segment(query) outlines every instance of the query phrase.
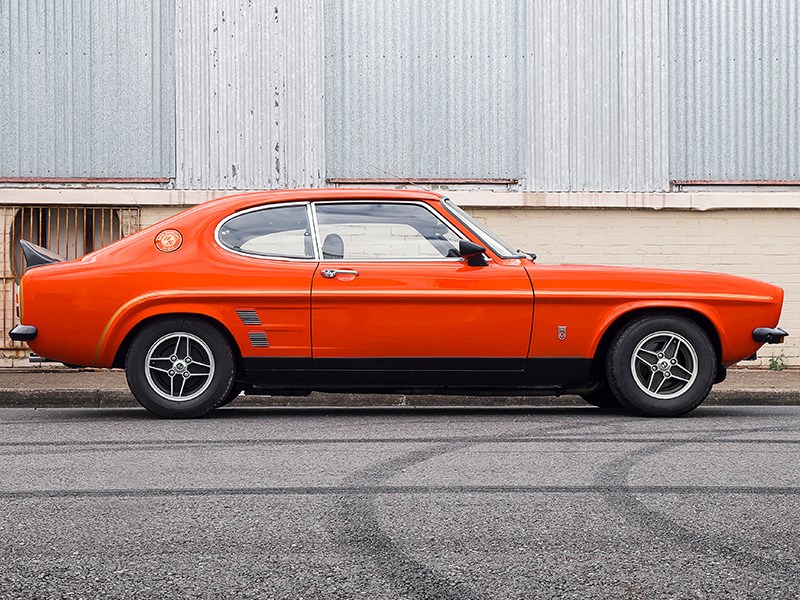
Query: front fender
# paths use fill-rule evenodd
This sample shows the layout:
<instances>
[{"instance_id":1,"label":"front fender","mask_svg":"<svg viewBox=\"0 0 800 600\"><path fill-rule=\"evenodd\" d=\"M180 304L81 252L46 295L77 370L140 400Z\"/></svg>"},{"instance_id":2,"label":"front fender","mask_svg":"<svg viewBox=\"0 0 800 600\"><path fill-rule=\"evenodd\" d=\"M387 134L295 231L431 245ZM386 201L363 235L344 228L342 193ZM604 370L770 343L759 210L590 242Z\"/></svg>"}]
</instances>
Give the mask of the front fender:
<instances>
[{"instance_id":1,"label":"front fender","mask_svg":"<svg viewBox=\"0 0 800 600\"><path fill-rule=\"evenodd\" d=\"M590 343L589 350L589 356L594 357L602 339L607 333L611 327L621 319L635 312L644 311L654 312L660 310L665 311L674 310L689 311L701 315L709 321L719 337L721 347L725 348L728 344L728 337L719 315L715 308L706 303L686 301L672 301L668 302L651 300L653 301L641 301L629 302L612 307L607 311Z\"/></svg>"},{"instance_id":2,"label":"front fender","mask_svg":"<svg viewBox=\"0 0 800 600\"><path fill-rule=\"evenodd\" d=\"M628 302L611 308L604 316L591 342L590 355L594 356L603 336L616 321L635 311L647 310L654 311L659 310L668 311L672 309L689 311L702 316L709 322L716 332L719 339L721 351L720 361L722 365L729 366L755 353L764 344L753 340L752 332L761 322L773 327L778 322L780 306L775 310L776 305L772 298L743 295L739 297L720 297L703 300L659 300Z\"/></svg>"}]
</instances>

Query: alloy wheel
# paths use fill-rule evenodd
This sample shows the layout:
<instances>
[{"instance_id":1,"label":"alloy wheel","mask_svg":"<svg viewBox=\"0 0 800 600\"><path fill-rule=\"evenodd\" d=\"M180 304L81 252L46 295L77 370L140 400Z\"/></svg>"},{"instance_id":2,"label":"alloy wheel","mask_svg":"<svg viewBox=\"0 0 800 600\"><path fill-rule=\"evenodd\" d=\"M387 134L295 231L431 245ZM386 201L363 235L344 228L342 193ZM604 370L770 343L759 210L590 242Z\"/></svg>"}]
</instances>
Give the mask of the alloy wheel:
<instances>
[{"instance_id":1,"label":"alloy wheel","mask_svg":"<svg viewBox=\"0 0 800 600\"><path fill-rule=\"evenodd\" d=\"M214 378L215 366L213 354L207 344L196 335L186 332L175 332L162 336L150 346L144 360L145 374L148 384L157 394L166 399L177 402L189 401L201 395L211 384Z\"/></svg>"},{"instance_id":2,"label":"alloy wheel","mask_svg":"<svg viewBox=\"0 0 800 600\"><path fill-rule=\"evenodd\" d=\"M658 331L648 335L639 342L632 353L630 367L635 383L647 395L660 400L668 400L678 397L691 387L697 377L699 368L697 354L691 343L682 335L669 331Z\"/></svg>"}]
</instances>

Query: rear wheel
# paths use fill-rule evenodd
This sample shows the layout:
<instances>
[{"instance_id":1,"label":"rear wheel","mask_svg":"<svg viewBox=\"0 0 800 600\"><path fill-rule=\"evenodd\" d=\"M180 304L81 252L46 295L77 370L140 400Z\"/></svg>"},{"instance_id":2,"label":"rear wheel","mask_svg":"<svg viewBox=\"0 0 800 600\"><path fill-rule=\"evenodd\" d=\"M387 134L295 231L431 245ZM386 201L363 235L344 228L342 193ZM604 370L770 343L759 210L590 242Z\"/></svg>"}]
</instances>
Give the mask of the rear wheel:
<instances>
[{"instance_id":1,"label":"rear wheel","mask_svg":"<svg viewBox=\"0 0 800 600\"><path fill-rule=\"evenodd\" d=\"M235 362L232 348L224 336L213 326L203 321L189 318L175 318L158 321L149 325L137 335L129 349L126 360L126 374L129 386L137 401L148 410L162 417L185 418L201 416L218 406L228 398L234 384Z\"/></svg>"},{"instance_id":2,"label":"rear wheel","mask_svg":"<svg viewBox=\"0 0 800 600\"><path fill-rule=\"evenodd\" d=\"M610 389L625 408L646 416L677 416L690 412L706 399L713 384L717 368L717 360L714 349L706 333L694 322L684 318L671 315L652 315L638 318L632 321L621 330L610 347L607 364L607 376Z\"/></svg>"}]
</instances>

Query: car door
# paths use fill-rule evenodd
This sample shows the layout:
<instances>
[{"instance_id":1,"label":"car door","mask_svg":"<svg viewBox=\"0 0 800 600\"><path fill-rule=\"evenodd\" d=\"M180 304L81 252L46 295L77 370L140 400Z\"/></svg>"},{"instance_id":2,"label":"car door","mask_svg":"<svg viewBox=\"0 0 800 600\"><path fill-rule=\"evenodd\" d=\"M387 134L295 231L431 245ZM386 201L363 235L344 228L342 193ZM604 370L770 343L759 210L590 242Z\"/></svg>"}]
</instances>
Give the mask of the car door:
<instances>
[{"instance_id":1,"label":"car door","mask_svg":"<svg viewBox=\"0 0 800 600\"><path fill-rule=\"evenodd\" d=\"M306 203L292 202L260 206L235 213L222 221L217 228L216 236L221 252L214 264L223 272L227 287L226 294L230 296L228 320L231 332L240 348L248 381L254 385L287 388L306 386L311 366L310 306L311 284L317 265L311 229L310 206Z\"/></svg>"},{"instance_id":2,"label":"car door","mask_svg":"<svg viewBox=\"0 0 800 600\"><path fill-rule=\"evenodd\" d=\"M318 202L313 205L320 262L312 281L312 355L315 381L323 388L357 387L389 389L512 387L518 383L527 357L532 320L533 296L530 281L519 261L489 260L485 266L471 266L457 254L458 241L465 238L425 202L376 201Z\"/></svg>"}]
</instances>

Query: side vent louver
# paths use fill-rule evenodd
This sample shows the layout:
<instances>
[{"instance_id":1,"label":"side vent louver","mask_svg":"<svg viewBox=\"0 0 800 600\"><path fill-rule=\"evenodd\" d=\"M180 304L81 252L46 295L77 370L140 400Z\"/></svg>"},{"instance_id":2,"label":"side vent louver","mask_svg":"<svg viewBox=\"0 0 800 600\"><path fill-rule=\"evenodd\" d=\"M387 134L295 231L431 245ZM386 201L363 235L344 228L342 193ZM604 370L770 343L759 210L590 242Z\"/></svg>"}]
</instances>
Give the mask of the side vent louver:
<instances>
[{"instance_id":1,"label":"side vent louver","mask_svg":"<svg viewBox=\"0 0 800 600\"><path fill-rule=\"evenodd\" d=\"M259 332L253 331L255 332L248 332L249 338L253 347L260 348L265 348L269 347L269 343L265 332Z\"/></svg>"},{"instance_id":2,"label":"side vent louver","mask_svg":"<svg viewBox=\"0 0 800 600\"><path fill-rule=\"evenodd\" d=\"M257 313L254 309L237 309L236 312L243 324L248 325L261 325L262 323Z\"/></svg>"}]
</instances>

